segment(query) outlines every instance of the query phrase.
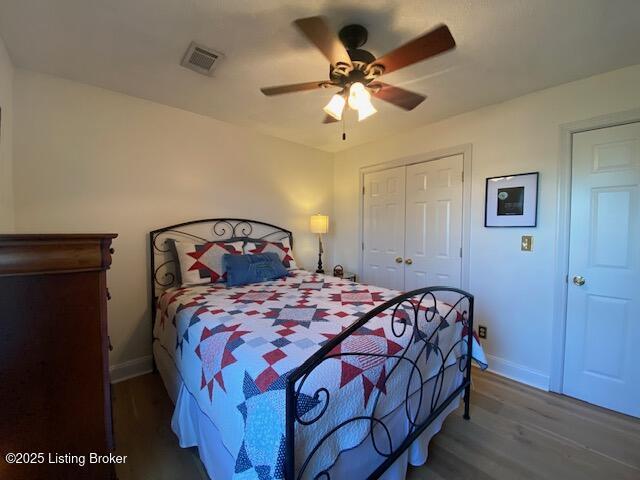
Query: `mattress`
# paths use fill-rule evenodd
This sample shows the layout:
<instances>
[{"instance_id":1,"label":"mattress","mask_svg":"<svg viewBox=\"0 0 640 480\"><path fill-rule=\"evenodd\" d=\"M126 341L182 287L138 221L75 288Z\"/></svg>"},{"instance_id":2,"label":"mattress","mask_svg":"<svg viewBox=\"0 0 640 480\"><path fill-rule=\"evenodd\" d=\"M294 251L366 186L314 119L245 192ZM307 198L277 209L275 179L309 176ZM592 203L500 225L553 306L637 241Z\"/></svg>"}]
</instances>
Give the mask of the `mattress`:
<instances>
[{"instance_id":1,"label":"mattress","mask_svg":"<svg viewBox=\"0 0 640 480\"><path fill-rule=\"evenodd\" d=\"M304 362L315 351L372 308L399 295L396 291L363 285L332 277L296 270L289 277L276 281L229 289L218 283L166 290L160 298L154 331L154 355L166 386L176 405L172 426L183 446L197 446L209 474L216 479L283 478L283 468L285 380L288 374ZM299 413L303 419L313 418L322 409L324 419L312 428L296 429L296 465L306 458L332 426L362 413L393 419L394 437L405 438L410 424L399 407L406 399L402 375L388 376L393 370L394 354L410 347L410 334L398 335L398 327L388 315L380 315L340 344L336 357L326 362L307 379L298 396ZM379 464L382 459L372 444L368 422L354 422L321 444L306 466L304 477L312 478L320 472L338 470L341 478L350 471L361 478L365 470ZM454 352L444 363L434 356L419 368L422 382L429 378L441 401L460 384L459 358L466 343L460 342L463 332L461 316L455 316L447 322L428 322L421 326L443 351ZM426 445L446 414L457 406L454 401L411 448L386 474L401 479L408 462L419 464L426 459ZM378 353L392 358L348 356L348 350ZM322 387L331 392L331 401L323 405L317 394ZM437 304L425 307L437 312L448 310L448 306ZM474 356L483 361L481 347L474 345ZM435 380L440 368L445 371L442 382Z\"/></svg>"}]
</instances>

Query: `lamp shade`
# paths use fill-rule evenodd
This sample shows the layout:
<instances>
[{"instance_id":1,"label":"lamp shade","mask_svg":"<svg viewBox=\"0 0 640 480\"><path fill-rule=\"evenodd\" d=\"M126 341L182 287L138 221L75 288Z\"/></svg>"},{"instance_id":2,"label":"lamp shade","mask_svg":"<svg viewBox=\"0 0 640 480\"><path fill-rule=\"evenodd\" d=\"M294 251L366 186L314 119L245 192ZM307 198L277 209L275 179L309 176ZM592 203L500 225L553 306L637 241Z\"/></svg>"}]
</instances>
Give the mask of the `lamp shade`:
<instances>
[{"instance_id":1,"label":"lamp shade","mask_svg":"<svg viewBox=\"0 0 640 480\"><path fill-rule=\"evenodd\" d=\"M358 109L358 121L361 121L376 113L377 111L368 98L366 101L363 101Z\"/></svg>"},{"instance_id":2,"label":"lamp shade","mask_svg":"<svg viewBox=\"0 0 640 480\"><path fill-rule=\"evenodd\" d=\"M348 104L352 109L357 110L365 103L367 103L370 99L370 94L361 82L356 82L351 85L349 91L349 95Z\"/></svg>"},{"instance_id":3,"label":"lamp shade","mask_svg":"<svg viewBox=\"0 0 640 480\"><path fill-rule=\"evenodd\" d=\"M310 217L310 230L312 233L323 234L328 232L329 221L329 217L326 215L317 214Z\"/></svg>"},{"instance_id":4,"label":"lamp shade","mask_svg":"<svg viewBox=\"0 0 640 480\"><path fill-rule=\"evenodd\" d=\"M345 98L341 95L335 94L324 108L323 111L337 120L341 120L344 107L346 102Z\"/></svg>"}]
</instances>

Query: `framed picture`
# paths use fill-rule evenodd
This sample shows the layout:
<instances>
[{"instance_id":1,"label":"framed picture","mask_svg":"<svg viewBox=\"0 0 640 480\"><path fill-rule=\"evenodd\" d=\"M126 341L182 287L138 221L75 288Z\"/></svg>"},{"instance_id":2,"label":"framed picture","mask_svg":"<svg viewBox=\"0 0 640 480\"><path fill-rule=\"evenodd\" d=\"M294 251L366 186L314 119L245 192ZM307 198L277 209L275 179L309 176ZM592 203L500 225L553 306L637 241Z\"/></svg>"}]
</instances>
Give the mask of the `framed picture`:
<instances>
[{"instance_id":1,"label":"framed picture","mask_svg":"<svg viewBox=\"0 0 640 480\"><path fill-rule=\"evenodd\" d=\"M535 227L537 223L537 212L538 172L486 178L485 215L485 227Z\"/></svg>"}]
</instances>

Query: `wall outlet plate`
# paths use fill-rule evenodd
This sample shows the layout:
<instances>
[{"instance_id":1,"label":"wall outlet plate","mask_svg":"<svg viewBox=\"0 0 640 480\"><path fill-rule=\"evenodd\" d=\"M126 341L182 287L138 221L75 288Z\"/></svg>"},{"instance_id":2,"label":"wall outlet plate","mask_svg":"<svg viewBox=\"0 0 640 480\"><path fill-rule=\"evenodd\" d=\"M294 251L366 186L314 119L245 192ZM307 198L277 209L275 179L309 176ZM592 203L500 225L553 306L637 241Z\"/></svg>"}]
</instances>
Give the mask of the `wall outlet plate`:
<instances>
[{"instance_id":1,"label":"wall outlet plate","mask_svg":"<svg viewBox=\"0 0 640 480\"><path fill-rule=\"evenodd\" d=\"M531 235L523 235L521 238L521 251L528 251L528 252L532 251L533 245L533 236Z\"/></svg>"},{"instance_id":2,"label":"wall outlet plate","mask_svg":"<svg viewBox=\"0 0 640 480\"><path fill-rule=\"evenodd\" d=\"M482 325L479 325L478 328L478 336L483 339L486 339L487 337L487 327Z\"/></svg>"}]
</instances>

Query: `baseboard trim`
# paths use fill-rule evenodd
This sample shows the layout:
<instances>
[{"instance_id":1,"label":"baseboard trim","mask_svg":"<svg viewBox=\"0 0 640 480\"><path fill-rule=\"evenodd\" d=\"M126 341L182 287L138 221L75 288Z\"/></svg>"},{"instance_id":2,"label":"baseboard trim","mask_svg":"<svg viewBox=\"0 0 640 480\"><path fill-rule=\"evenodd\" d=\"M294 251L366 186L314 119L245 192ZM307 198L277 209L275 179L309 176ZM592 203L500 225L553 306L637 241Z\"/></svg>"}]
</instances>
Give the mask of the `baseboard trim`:
<instances>
[{"instance_id":1,"label":"baseboard trim","mask_svg":"<svg viewBox=\"0 0 640 480\"><path fill-rule=\"evenodd\" d=\"M153 371L153 359L151 355L146 356L113 365L110 368L111 383L114 384L120 382L139 376L149 373Z\"/></svg>"},{"instance_id":2,"label":"baseboard trim","mask_svg":"<svg viewBox=\"0 0 640 480\"><path fill-rule=\"evenodd\" d=\"M496 374L516 381L545 391L549 391L549 376L541 372L493 355L486 354L489 366L488 371Z\"/></svg>"}]
</instances>

